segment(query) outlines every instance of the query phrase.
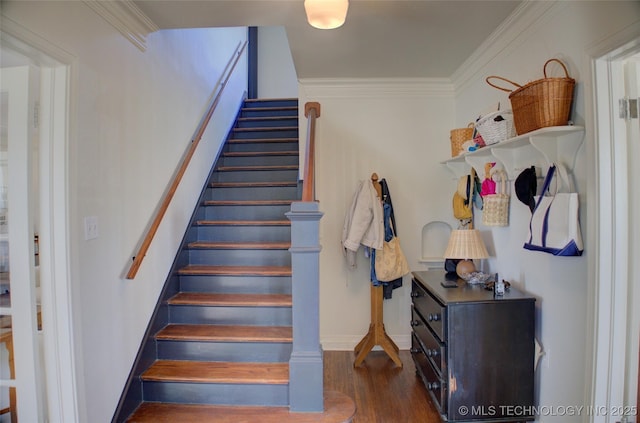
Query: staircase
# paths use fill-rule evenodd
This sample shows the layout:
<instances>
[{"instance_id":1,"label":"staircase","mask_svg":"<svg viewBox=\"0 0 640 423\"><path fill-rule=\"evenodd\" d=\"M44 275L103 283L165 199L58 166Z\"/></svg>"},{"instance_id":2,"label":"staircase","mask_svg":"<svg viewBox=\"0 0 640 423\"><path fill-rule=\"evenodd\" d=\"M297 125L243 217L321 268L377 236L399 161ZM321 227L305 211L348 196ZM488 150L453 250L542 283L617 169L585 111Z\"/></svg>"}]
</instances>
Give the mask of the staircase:
<instances>
[{"instance_id":1,"label":"staircase","mask_svg":"<svg viewBox=\"0 0 640 423\"><path fill-rule=\"evenodd\" d=\"M298 179L298 100L288 100L246 101L214 168L184 241L150 328L149 337L138 360L139 377L132 377L120 415L134 404L140 404L129 417L114 417L114 421L161 421L169 415L174 419L200 412L208 416L225 414L240 406L288 407L289 363L292 346L290 224L284 213L290 210L291 202L299 198Z\"/></svg>"}]
</instances>

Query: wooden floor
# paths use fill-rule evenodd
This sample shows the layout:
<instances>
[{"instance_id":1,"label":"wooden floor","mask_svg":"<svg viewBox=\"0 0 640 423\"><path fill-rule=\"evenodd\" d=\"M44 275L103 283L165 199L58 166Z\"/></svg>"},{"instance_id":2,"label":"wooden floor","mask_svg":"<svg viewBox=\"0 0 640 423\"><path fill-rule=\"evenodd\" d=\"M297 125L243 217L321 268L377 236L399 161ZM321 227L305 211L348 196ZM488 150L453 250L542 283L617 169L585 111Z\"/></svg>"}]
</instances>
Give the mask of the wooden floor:
<instances>
[{"instance_id":1,"label":"wooden floor","mask_svg":"<svg viewBox=\"0 0 640 423\"><path fill-rule=\"evenodd\" d=\"M414 364L408 351L400 351L399 355L404 367L399 367L382 351L373 351L368 354L361 366L354 368L355 354L351 351L326 351L324 355L324 375L325 413L290 413L286 407L237 407L202 405L182 405L154 403L144 403L127 422L132 423L216 422L221 423L344 423L350 421L354 423L440 423L440 419L420 378L416 375Z\"/></svg>"},{"instance_id":2,"label":"wooden floor","mask_svg":"<svg viewBox=\"0 0 640 423\"><path fill-rule=\"evenodd\" d=\"M352 421L356 423L440 423L440 418L429 397L428 393L421 380L416 374L414 364L409 351L403 350L399 354L403 364L402 368L397 367L384 351L373 351L369 353L361 366L357 368L352 367L356 356L350 351L325 351L324 356L324 390L338 391L352 398L356 406L356 414Z\"/></svg>"}]
</instances>

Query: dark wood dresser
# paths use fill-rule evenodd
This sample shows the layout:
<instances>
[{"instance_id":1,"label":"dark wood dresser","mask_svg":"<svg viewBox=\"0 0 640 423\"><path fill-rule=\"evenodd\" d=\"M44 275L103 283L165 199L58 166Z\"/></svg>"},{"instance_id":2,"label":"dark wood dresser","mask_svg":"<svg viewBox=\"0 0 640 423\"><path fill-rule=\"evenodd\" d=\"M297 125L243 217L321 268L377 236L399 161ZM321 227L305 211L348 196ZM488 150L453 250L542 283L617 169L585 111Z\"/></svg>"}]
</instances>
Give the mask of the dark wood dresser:
<instances>
[{"instance_id":1,"label":"dark wood dresser","mask_svg":"<svg viewBox=\"0 0 640 423\"><path fill-rule=\"evenodd\" d=\"M494 297L493 291L486 290L480 285L470 285L454 276L457 288L445 288L440 284L447 277L444 271L433 270L412 273L412 355L416 368L440 413L443 420L451 422L499 422L530 421L534 419L534 353L535 298L511 287L502 297Z\"/></svg>"}]
</instances>

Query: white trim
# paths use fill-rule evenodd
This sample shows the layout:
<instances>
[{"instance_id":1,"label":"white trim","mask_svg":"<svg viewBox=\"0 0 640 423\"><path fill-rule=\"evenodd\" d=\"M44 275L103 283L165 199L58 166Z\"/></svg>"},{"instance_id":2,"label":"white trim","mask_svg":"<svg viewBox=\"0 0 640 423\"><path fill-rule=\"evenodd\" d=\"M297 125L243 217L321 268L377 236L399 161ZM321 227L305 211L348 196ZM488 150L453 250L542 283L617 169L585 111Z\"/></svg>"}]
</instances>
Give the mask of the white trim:
<instances>
[{"instance_id":1,"label":"white trim","mask_svg":"<svg viewBox=\"0 0 640 423\"><path fill-rule=\"evenodd\" d=\"M450 97L454 95L453 87L449 79L445 78L308 78L299 80L300 88L308 98L384 98L438 96Z\"/></svg>"},{"instance_id":2,"label":"white trim","mask_svg":"<svg viewBox=\"0 0 640 423\"><path fill-rule=\"evenodd\" d=\"M158 26L135 5L133 1L127 0L115 0L111 1L93 0L82 0L88 6L123 35L127 39L139 49L144 52L146 49L146 37L148 34L159 30Z\"/></svg>"},{"instance_id":3,"label":"white trim","mask_svg":"<svg viewBox=\"0 0 640 423\"><path fill-rule=\"evenodd\" d=\"M47 397L49 422L79 422L78 380L82 376L77 372L78 360L76 356L72 312L72 296L70 279L69 224L68 209L69 205L68 144L71 136L69 122L70 112L73 108L73 76L77 73L75 56L8 18L1 16L3 47L11 48L30 58L41 67L41 71L50 79L42 106L41 132L44 136L41 142L41 165L47 166L40 171L41 200L40 249L40 272L43 284L42 301L43 321L47 322L47 328L44 332L45 364L47 371Z\"/></svg>"},{"instance_id":4,"label":"white trim","mask_svg":"<svg viewBox=\"0 0 640 423\"><path fill-rule=\"evenodd\" d=\"M24 55L30 57L41 66L54 66L61 63L70 64L75 61L75 56L63 49L50 43L49 41L9 18L2 15L0 18L0 29L2 33L11 37L2 36L2 42L3 46L19 52Z\"/></svg>"},{"instance_id":5,"label":"white trim","mask_svg":"<svg viewBox=\"0 0 640 423\"><path fill-rule=\"evenodd\" d=\"M590 114L594 120L592 124L595 141L593 163L595 171L590 184L595 198L588 211L590 227L595 228L588 243L596 248L597 261L589 264L589 285L594 287L589 296L593 311L590 317L594 327L593 352L590 369L592 376L590 391L586 393L588 403L609 409L625 405L624 395L627 331L627 305L629 260L628 253L629 238L627 232L629 221L627 202L628 190L626 144L626 131L617 119L616 96L619 91L621 64L615 61L633 50L639 51L640 24L635 24L600 42L588 51L593 91L585 93L592 98ZM610 423L620 419L606 415L593 415L588 418L591 423Z\"/></svg>"},{"instance_id":6,"label":"white trim","mask_svg":"<svg viewBox=\"0 0 640 423\"><path fill-rule=\"evenodd\" d=\"M522 39L530 39L535 28L539 28L539 21L555 11L554 7L564 7L566 2L525 0L514 11L458 68L451 76L451 80L457 93L475 80L478 74L478 70L484 68L494 60L496 56L500 55L503 51L516 48Z\"/></svg>"}]
</instances>

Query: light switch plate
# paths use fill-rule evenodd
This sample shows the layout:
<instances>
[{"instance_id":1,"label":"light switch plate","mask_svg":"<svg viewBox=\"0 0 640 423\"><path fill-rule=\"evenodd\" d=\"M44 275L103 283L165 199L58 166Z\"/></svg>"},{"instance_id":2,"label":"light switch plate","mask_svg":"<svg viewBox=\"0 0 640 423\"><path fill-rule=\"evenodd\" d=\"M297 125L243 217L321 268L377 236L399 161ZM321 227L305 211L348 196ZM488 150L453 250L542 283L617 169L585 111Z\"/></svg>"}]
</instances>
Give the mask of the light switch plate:
<instances>
[{"instance_id":1,"label":"light switch plate","mask_svg":"<svg viewBox=\"0 0 640 423\"><path fill-rule=\"evenodd\" d=\"M84 218L84 230L85 240L89 240L93 239L98 238L99 234L98 223L98 216L88 216Z\"/></svg>"}]
</instances>

